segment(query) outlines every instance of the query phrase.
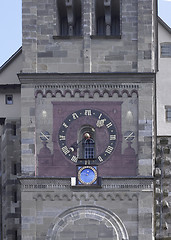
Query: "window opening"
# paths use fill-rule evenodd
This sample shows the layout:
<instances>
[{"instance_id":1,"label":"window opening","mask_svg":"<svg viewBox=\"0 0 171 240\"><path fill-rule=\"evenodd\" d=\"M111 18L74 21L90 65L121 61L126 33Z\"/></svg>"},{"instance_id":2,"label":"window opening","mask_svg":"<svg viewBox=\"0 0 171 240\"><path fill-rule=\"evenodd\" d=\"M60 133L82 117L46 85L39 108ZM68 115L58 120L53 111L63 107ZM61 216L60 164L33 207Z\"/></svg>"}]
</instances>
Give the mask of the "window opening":
<instances>
[{"instance_id":1,"label":"window opening","mask_svg":"<svg viewBox=\"0 0 171 240\"><path fill-rule=\"evenodd\" d=\"M17 203L17 191L15 189L13 192L13 202L16 203Z\"/></svg>"},{"instance_id":2,"label":"window opening","mask_svg":"<svg viewBox=\"0 0 171 240\"><path fill-rule=\"evenodd\" d=\"M12 166L12 173L15 175L17 175L17 164L15 162Z\"/></svg>"},{"instance_id":3,"label":"window opening","mask_svg":"<svg viewBox=\"0 0 171 240\"><path fill-rule=\"evenodd\" d=\"M92 126L88 125L83 125L85 126L82 126L78 133L78 137L77 141L78 145L78 158L81 159L91 159L95 158L96 154L95 143L95 130Z\"/></svg>"},{"instance_id":4,"label":"window opening","mask_svg":"<svg viewBox=\"0 0 171 240\"><path fill-rule=\"evenodd\" d=\"M83 149L84 155L84 159L92 159L96 156L94 156L95 148L95 144L93 139L89 138L90 139L86 139L83 143Z\"/></svg>"},{"instance_id":5,"label":"window opening","mask_svg":"<svg viewBox=\"0 0 171 240\"><path fill-rule=\"evenodd\" d=\"M171 119L171 107L165 107L166 109L166 121L169 121L170 123Z\"/></svg>"},{"instance_id":6,"label":"window opening","mask_svg":"<svg viewBox=\"0 0 171 240\"><path fill-rule=\"evenodd\" d=\"M17 131L16 124L14 121L11 125L12 133L13 136L16 136Z\"/></svg>"},{"instance_id":7,"label":"window opening","mask_svg":"<svg viewBox=\"0 0 171 240\"><path fill-rule=\"evenodd\" d=\"M5 118L0 118L0 125L4 125L5 123Z\"/></svg>"},{"instance_id":8,"label":"window opening","mask_svg":"<svg viewBox=\"0 0 171 240\"><path fill-rule=\"evenodd\" d=\"M6 161L7 160L3 159L3 173L5 173L6 169Z\"/></svg>"},{"instance_id":9,"label":"window opening","mask_svg":"<svg viewBox=\"0 0 171 240\"><path fill-rule=\"evenodd\" d=\"M59 34L62 36L77 36L81 35L81 1L79 0L57 0L58 13L59 29Z\"/></svg>"},{"instance_id":10,"label":"window opening","mask_svg":"<svg viewBox=\"0 0 171 240\"><path fill-rule=\"evenodd\" d=\"M120 0L96 0L96 11L95 9L96 15L96 31L97 35L105 36L116 36L120 35Z\"/></svg>"},{"instance_id":11,"label":"window opening","mask_svg":"<svg viewBox=\"0 0 171 240\"><path fill-rule=\"evenodd\" d=\"M17 230L15 230L14 235L14 239L17 240L18 239L18 235Z\"/></svg>"},{"instance_id":12,"label":"window opening","mask_svg":"<svg viewBox=\"0 0 171 240\"><path fill-rule=\"evenodd\" d=\"M7 105L9 105L13 104L13 95L6 95L5 97L6 101L5 99Z\"/></svg>"},{"instance_id":13,"label":"window opening","mask_svg":"<svg viewBox=\"0 0 171 240\"><path fill-rule=\"evenodd\" d=\"M163 57L168 58L166 57L170 58L171 56L171 43L161 43L161 57Z\"/></svg>"}]
</instances>

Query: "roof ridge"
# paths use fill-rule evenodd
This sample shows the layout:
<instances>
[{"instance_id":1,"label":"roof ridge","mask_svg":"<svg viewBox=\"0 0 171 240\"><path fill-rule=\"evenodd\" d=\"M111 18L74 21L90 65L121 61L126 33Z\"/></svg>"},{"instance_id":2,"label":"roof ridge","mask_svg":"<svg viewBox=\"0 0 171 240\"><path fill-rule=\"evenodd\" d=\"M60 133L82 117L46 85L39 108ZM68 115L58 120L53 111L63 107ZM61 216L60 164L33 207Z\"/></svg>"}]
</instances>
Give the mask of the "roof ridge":
<instances>
[{"instance_id":1,"label":"roof ridge","mask_svg":"<svg viewBox=\"0 0 171 240\"><path fill-rule=\"evenodd\" d=\"M169 25L167 25L167 23L162 19L158 16L158 21L170 34L171 32L171 27L170 29Z\"/></svg>"},{"instance_id":2,"label":"roof ridge","mask_svg":"<svg viewBox=\"0 0 171 240\"><path fill-rule=\"evenodd\" d=\"M5 62L1 67L0 65L0 72L2 72L11 62L12 61L22 52L22 45L10 58L6 61Z\"/></svg>"}]
</instances>

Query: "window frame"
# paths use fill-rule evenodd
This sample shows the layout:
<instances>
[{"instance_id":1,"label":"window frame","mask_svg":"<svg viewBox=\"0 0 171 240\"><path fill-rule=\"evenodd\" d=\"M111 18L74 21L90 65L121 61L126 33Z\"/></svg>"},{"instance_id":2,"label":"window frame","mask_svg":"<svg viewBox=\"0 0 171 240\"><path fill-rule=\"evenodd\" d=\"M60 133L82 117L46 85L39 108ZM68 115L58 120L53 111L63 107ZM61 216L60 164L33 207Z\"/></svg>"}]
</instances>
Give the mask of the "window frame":
<instances>
[{"instance_id":1,"label":"window frame","mask_svg":"<svg viewBox=\"0 0 171 240\"><path fill-rule=\"evenodd\" d=\"M87 160L88 158L86 159L84 153L84 141L86 140L85 135L85 133L89 133L91 137L91 138L94 142L94 159L96 156L96 139L95 128L94 130L93 126L89 125L85 125L83 126L79 129L78 133L77 137L78 135L77 142L79 143L78 145L78 149L77 154L79 159L84 159ZM93 159L92 157L91 159Z\"/></svg>"},{"instance_id":2,"label":"window frame","mask_svg":"<svg viewBox=\"0 0 171 240\"><path fill-rule=\"evenodd\" d=\"M171 42L163 42L161 43L160 44L160 58L171 58Z\"/></svg>"},{"instance_id":3,"label":"window frame","mask_svg":"<svg viewBox=\"0 0 171 240\"><path fill-rule=\"evenodd\" d=\"M171 122L171 106L165 106L165 116L166 122ZM170 114L170 116L167 115Z\"/></svg>"},{"instance_id":4,"label":"window frame","mask_svg":"<svg viewBox=\"0 0 171 240\"><path fill-rule=\"evenodd\" d=\"M84 140L83 143L83 149L82 147L83 153L83 158L86 159L94 159L95 157L95 143L93 139L92 138L88 138Z\"/></svg>"},{"instance_id":5,"label":"window frame","mask_svg":"<svg viewBox=\"0 0 171 240\"><path fill-rule=\"evenodd\" d=\"M114 0L111 0L111 13L110 17L111 19L110 30L110 34L107 34L107 24L105 27L105 6L104 8L104 15L101 15L99 18L99 10L96 10L100 8L98 7L97 6L97 2L99 5L99 1L101 1L102 6L104 0L96 0L95 1L95 27L96 25L95 36L97 37L114 38L121 38L121 4L121 0L115 0L117 1L117 5L119 9L119 14L116 14L117 10L115 12L114 4L115 6ZM99 20L100 18L102 29L103 27L102 31L98 30L99 26L98 28L99 22ZM117 28L119 29L117 32ZM102 11L103 13L103 10L101 10ZM118 24L117 22L118 20Z\"/></svg>"},{"instance_id":6,"label":"window frame","mask_svg":"<svg viewBox=\"0 0 171 240\"><path fill-rule=\"evenodd\" d=\"M17 136L17 123L15 122L11 122L11 132L12 136Z\"/></svg>"},{"instance_id":7,"label":"window frame","mask_svg":"<svg viewBox=\"0 0 171 240\"><path fill-rule=\"evenodd\" d=\"M82 36L82 1L80 0L73 0L73 5L70 7L69 8L72 8L73 11L71 11L71 9L68 12L65 0L56 0L57 16L56 20L57 22L57 36L54 38L58 37L67 38L74 37L78 37ZM72 19L72 15L68 17L68 13L69 12L73 14L73 22L71 23L68 22L68 19ZM70 25L72 25L73 26L72 31L70 29Z\"/></svg>"},{"instance_id":8,"label":"window frame","mask_svg":"<svg viewBox=\"0 0 171 240\"><path fill-rule=\"evenodd\" d=\"M13 105L14 101L13 94L6 94L5 97L5 101L6 105ZM9 98L10 96L12 100L7 99Z\"/></svg>"}]
</instances>

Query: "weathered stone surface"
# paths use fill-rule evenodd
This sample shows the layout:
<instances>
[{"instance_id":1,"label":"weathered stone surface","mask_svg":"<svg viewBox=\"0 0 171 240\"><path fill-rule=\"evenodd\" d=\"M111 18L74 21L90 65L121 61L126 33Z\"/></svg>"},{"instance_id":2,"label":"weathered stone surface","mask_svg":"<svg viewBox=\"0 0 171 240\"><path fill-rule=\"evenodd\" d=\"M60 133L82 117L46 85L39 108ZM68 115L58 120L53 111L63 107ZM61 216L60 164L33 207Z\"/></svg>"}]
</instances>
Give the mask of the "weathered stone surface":
<instances>
[{"instance_id":1,"label":"weathered stone surface","mask_svg":"<svg viewBox=\"0 0 171 240\"><path fill-rule=\"evenodd\" d=\"M96 36L95 11L95 1L92 0L87 2L86 0L82 1L82 30L82 43L80 46L80 39L70 37L69 40L75 43L77 45L71 47L66 45L67 39L65 38L53 39L52 36L59 35L59 26L60 26L58 13L56 11L57 7L56 2L51 0L47 3L41 2L41 4L34 1L28 2L23 0L23 52L25 59L23 67L23 72L46 72L50 71L55 72L70 72L70 65L73 61L70 56L70 51L72 48L72 53L78 53L74 55L75 66L73 64L71 68L75 68L75 72L96 72L101 70L111 72L132 72L136 71L141 72L152 72L153 60L151 57L154 50L152 47L151 41L153 37L152 33L154 29L152 18L152 4L146 0L142 1L139 1L137 6L134 0L128 2L123 0L120 7L122 15L121 16L121 24L122 28L120 40L115 38L116 37L105 39L102 35L102 39L97 39L93 36ZM38 67L43 56L47 59L52 59L51 63L44 69ZM89 55L82 57L82 62L79 63L79 68L77 60L80 58L78 52L88 50ZM46 51L42 53L40 49L36 54L36 49L45 48L54 48L54 52ZM60 58L62 63L56 68L54 67L55 59L54 57ZM56 44L60 44L60 52L56 51L55 48ZM29 29L30 38L28 39L27 35ZM132 58L131 63L126 57ZM31 46L28 50L26 46L28 44ZM114 55L111 54L114 48ZM34 64L36 60L37 65ZM104 63L106 66L104 69Z\"/></svg>"}]
</instances>

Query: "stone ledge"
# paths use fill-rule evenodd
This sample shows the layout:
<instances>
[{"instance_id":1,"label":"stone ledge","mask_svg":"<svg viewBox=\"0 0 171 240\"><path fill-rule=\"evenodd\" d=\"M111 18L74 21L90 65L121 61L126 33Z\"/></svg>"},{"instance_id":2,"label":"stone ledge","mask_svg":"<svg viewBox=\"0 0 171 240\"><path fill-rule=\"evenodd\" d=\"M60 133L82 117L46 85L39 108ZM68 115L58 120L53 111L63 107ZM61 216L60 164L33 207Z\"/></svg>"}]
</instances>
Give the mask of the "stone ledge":
<instances>
[{"instance_id":1,"label":"stone ledge","mask_svg":"<svg viewBox=\"0 0 171 240\"><path fill-rule=\"evenodd\" d=\"M138 83L153 83L155 80L155 73L149 72L144 73L138 72L139 73L125 72L111 72L107 73L103 72L99 73L98 72L94 72L92 73L21 73L17 74L18 77L21 84L47 84L47 82L50 84L54 83L71 84L81 84L86 82L90 84L92 84L92 82L104 83L105 82L106 84L111 83L119 83L121 86L123 83L127 83L130 82L131 84Z\"/></svg>"},{"instance_id":2,"label":"stone ledge","mask_svg":"<svg viewBox=\"0 0 171 240\"><path fill-rule=\"evenodd\" d=\"M97 191L99 192L115 190L120 191L124 190L131 191L129 190L141 192L144 191L153 191L153 178L151 177L137 178L133 177L135 178L102 178L102 186L99 190L99 188L93 188L93 189L89 187L88 186L83 189L82 188L82 192L91 191L95 192ZM54 191L55 189L62 190L67 190L72 189L72 191L79 191L79 187L77 190L76 186L73 190L71 184L71 179L69 178L44 178L38 177L40 178L32 177L19 177L19 180L21 184L22 190L23 191L30 191L30 190L34 192L38 190L38 189L42 191Z\"/></svg>"}]
</instances>

